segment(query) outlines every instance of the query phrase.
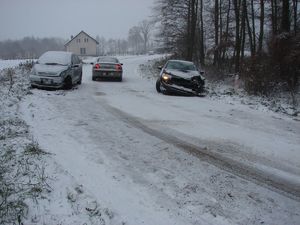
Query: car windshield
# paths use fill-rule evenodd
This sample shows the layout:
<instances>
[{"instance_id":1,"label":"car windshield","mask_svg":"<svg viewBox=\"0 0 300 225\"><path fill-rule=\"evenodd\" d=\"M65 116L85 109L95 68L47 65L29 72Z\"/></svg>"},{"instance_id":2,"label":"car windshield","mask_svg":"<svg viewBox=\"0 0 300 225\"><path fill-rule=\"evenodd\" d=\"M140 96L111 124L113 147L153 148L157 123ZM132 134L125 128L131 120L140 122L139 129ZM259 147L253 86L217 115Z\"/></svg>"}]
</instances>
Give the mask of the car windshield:
<instances>
[{"instance_id":1,"label":"car windshield","mask_svg":"<svg viewBox=\"0 0 300 225\"><path fill-rule=\"evenodd\" d=\"M38 62L39 64L54 65L67 65L71 64L71 53L67 52L60 52L50 51L45 53L39 58Z\"/></svg>"},{"instance_id":2,"label":"car windshield","mask_svg":"<svg viewBox=\"0 0 300 225\"><path fill-rule=\"evenodd\" d=\"M97 61L100 62L116 63L120 63L119 62L117 58L107 57L100 57L100 59L99 57Z\"/></svg>"},{"instance_id":3,"label":"car windshield","mask_svg":"<svg viewBox=\"0 0 300 225\"><path fill-rule=\"evenodd\" d=\"M186 71L195 71L197 70L195 66L192 62L178 61L169 61L166 67L166 69L172 69Z\"/></svg>"}]
</instances>

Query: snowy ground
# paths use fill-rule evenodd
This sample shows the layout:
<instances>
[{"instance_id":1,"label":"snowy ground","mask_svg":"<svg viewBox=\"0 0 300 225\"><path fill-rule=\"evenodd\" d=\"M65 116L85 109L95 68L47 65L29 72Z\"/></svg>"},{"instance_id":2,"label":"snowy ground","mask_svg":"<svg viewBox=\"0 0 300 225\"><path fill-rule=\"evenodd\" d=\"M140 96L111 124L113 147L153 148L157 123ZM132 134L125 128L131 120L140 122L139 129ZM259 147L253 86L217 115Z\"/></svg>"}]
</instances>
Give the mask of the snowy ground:
<instances>
[{"instance_id":1,"label":"snowy ground","mask_svg":"<svg viewBox=\"0 0 300 225\"><path fill-rule=\"evenodd\" d=\"M291 117L276 113L252 109L246 105L220 99L191 97L167 96L157 94L155 90L155 78L146 78L139 72L139 65L159 56L120 57L124 67L124 82L93 82L91 78L91 64L84 65L83 84L70 91L47 91L34 89L22 102L18 112L29 126L29 131L42 149L52 154L45 158L49 174L54 178L49 184L53 189L44 202L40 200L34 212L30 212L28 221L34 224L118 224L150 225L169 224L299 224L300 218L300 122Z\"/></svg>"}]
</instances>

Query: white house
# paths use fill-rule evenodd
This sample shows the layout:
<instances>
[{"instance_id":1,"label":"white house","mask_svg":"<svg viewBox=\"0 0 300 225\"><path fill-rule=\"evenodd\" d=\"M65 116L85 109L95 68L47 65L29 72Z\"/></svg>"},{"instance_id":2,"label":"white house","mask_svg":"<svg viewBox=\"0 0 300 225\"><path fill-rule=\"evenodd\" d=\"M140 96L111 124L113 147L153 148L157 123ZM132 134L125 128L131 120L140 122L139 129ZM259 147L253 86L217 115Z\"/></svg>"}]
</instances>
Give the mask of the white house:
<instances>
[{"instance_id":1,"label":"white house","mask_svg":"<svg viewBox=\"0 0 300 225\"><path fill-rule=\"evenodd\" d=\"M98 41L93 38L85 32L83 31L80 32L80 33L75 36L76 37L71 36L71 40L66 43L65 45L66 51L75 53L76 54L82 56L95 56L97 55L97 51Z\"/></svg>"}]
</instances>

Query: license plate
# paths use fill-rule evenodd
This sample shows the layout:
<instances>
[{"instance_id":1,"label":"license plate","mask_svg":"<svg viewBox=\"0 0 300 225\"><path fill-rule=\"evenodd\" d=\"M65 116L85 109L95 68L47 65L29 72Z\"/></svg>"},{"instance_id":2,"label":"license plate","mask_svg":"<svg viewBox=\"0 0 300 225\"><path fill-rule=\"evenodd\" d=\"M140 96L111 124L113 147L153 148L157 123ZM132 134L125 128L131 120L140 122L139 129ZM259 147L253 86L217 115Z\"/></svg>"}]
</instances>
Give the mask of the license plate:
<instances>
[{"instance_id":1,"label":"license plate","mask_svg":"<svg viewBox=\"0 0 300 225\"><path fill-rule=\"evenodd\" d=\"M105 76L113 76L114 74L114 72L103 72L102 75Z\"/></svg>"},{"instance_id":2,"label":"license plate","mask_svg":"<svg viewBox=\"0 0 300 225\"><path fill-rule=\"evenodd\" d=\"M46 78L42 79L41 78L41 82L44 84L51 84L52 82L52 80L50 79L44 79Z\"/></svg>"}]
</instances>

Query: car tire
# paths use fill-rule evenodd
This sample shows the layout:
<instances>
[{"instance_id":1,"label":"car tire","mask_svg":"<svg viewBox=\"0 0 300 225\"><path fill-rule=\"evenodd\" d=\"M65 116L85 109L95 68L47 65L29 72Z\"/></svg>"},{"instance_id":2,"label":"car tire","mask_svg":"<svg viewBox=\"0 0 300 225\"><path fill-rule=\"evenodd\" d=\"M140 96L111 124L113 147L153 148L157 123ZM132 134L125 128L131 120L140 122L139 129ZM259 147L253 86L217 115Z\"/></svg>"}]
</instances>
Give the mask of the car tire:
<instances>
[{"instance_id":1,"label":"car tire","mask_svg":"<svg viewBox=\"0 0 300 225\"><path fill-rule=\"evenodd\" d=\"M122 76L117 79L119 80L117 81L122 82Z\"/></svg>"},{"instance_id":2,"label":"car tire","mask_svg":"<svg viewBox=\"0 0 300 225\"><path fill-rule=\"evenodd\" d=\"M92 80L95 81L96 81L96 79L93 75Z\"/></svg>"},{"instance_id":3,"label":"car tire","mask_svg":"<svg viewBox=\"0 0 300 225\"><path fill-rule=\"evenodd\" d=\"M156 82L156 89L158 93L159 93L163 92L161 90L161 82L159 77Z\"/></svg>"},{"instance_id":4,"label":"car tire","mask_svg":"<svg viewBox=\"0 0 300 225\"><path fill-rule=\"evenodd\" d=\"M66 77L64 81L64 86L62 87L66 90L70 90L72 87L72 80L70 76Z\"/></svg>"},{"instance_id":5,"label":"car tire","mask_svg":"<svg viewBox=\"0 0 300 225\"><path fill-rule=\"evenodd\" d=\"M79 86L82 82L82 75L81 73L79 81L77 83Z\"/></svg>"}]
</instances>

